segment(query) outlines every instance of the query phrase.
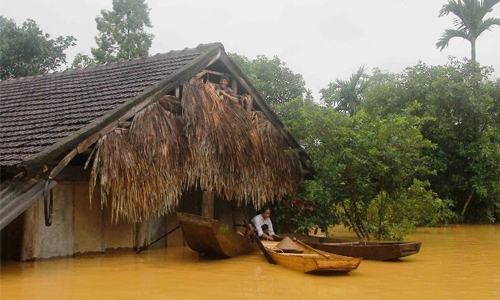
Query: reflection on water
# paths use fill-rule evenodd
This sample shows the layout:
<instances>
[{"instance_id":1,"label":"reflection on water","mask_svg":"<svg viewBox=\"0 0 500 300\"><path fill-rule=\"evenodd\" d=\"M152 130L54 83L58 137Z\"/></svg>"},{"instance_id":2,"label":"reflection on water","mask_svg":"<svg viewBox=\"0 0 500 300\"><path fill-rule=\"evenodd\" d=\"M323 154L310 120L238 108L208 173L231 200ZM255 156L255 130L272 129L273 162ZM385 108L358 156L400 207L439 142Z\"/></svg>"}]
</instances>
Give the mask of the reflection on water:
<instances>
[{"instance_id":1,"label":"reflection on water","mask_svg":"<svg viewBox=\"0 0 500 300\"><path fill-rule=\"evenodd\" d=\"M420 228L405 240L418 240L423 242L420 253L394 262L363 261L358 269L346 275L321 276L305 274L278 266L268 264L263 255L259 253L222 260L202 258L186 246L182 247L143 251L139 255L132 252L27 262L2 262L0 280L0 299L199 299L394 299L500 299L500 225L481 226L457 226L441 228Z\"/></svg>"}]
</instances>

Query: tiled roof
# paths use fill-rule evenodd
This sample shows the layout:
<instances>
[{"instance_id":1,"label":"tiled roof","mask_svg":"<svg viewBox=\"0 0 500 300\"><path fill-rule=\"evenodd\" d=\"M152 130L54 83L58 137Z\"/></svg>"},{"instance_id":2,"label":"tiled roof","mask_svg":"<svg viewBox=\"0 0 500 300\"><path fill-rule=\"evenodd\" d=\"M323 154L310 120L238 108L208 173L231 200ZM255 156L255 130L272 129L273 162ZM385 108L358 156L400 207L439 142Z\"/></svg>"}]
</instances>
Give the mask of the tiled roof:
<instances>
[{"instance_id":1,"label":"tiled roof","mask_svg":"<svg viewBox=\"0 0 500 300\"><path fill-rule=\"evenodd\" d=\"M87 125L108 112L167 76L179 70L215 44L201 45L194 49L188 49L103 65L37 76L0 81L0 166L13 166Z\"/></svg>"}]
</instances>

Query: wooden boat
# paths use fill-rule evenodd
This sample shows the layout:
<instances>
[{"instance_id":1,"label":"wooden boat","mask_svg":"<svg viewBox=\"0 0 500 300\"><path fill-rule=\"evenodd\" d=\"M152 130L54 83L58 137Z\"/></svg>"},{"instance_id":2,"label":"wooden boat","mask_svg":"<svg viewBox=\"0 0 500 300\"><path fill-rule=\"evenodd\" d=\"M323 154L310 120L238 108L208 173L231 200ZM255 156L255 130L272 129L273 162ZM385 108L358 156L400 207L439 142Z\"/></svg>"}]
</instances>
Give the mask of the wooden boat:
<instances>
[{"instance_id":1,"label":"wooden boat","mask_svg":"<svg viewBox=\"0 0 500 300\"><path fill-rule=\"evenodd\" d=\"M223 224L216 220L196 215L185 213L177 213L177 214L183 234L190 248L200 253L207 255L225 257L234 257L239 255L251 253L259 250L257 244L247 237L236 232L228 226Z\"/></svg>"},{"instance_id":2,"label":"wooden boat","mask_svg":"<svg viewBox=\"0 0 500 300\"><path fill-rule=\"evenodd\" d=\"M291 234L296 238L317 249L341 255L357 257L362 257L367 260L377 260L381 261L396 260L410 255L417 254L420 250L422 242L412 242L384 242L351 240L302 235L298 234Z\"/></svg>"},{"instance_id":3,"label":"wooden boat","mask_svg":"<svg viewBox=\"0 0 500 300\"><path fill-rule=\"evenodd\" d=\"M277 264L307 273L347 273L357 268L361 262L362 258L356 257L349 257L326 252L312 248L307 245L297 241L296 245L298 249L291 252L278 248L278 242L263 241L262 243L271 257Z\"/></svg>"}]
</instances>

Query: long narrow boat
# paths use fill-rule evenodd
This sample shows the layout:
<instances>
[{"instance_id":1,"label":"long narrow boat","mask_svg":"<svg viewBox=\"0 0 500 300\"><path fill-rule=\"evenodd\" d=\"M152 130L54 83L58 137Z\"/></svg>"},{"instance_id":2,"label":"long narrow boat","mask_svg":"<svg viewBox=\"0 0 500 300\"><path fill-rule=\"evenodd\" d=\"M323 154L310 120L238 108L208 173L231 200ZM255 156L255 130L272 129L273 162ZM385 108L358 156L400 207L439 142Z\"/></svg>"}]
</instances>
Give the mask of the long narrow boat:
<instances>
[{"instance_id":1,"label":"long narrow boat","mask_svg":"<svg viewBox=\"0 0 500 300\"><path fill-rule=\"evenodd\" d=\"M307 273L347 273L353 270L357 269L363 258L355 257L349 257L335 254L311 248L305 244L298 242L296 242L297 249L291 252L278 248L278 242L263 241L264 246L272 258L277 264Z\"/></svg>"},{"instance_id":2,"label":"long narrow boat","mask_svg":"<svg viewBox=\"0 0 500 300\"><path fill-rule=\"evenodd\" d=\"M389 242L359 241L313 236L309 236L297 234L293 234L294 237L317 249L341 255L358 257L362 257L366 260L375 260L384 261L395 260L418 253L420 250L422 243L417 241L411 242Z\"/></svg>"},{"instance_id":3,"label":"long narrow boat","mask_svg":"<svg viewBox=\"0 0 500 300\"><path fill-rule=\"evenodd\" d=\"M239 255L251 253L259 250L257 244L247 237L236 232L228 226L223 224L216 220L196 215L185 213L177 213L177 214L183 234L190 248L200 253L207 255L225 257L234 257Z\"/></svg>"}]
</instances>

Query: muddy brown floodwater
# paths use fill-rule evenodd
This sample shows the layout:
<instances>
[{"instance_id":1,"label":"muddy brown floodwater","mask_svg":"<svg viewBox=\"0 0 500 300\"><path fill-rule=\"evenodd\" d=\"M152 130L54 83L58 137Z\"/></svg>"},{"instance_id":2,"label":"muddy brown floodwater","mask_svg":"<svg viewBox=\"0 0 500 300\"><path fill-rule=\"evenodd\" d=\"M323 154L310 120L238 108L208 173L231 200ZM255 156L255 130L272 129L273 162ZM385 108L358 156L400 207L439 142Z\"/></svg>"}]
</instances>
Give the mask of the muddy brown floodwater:
<instances>
[{"instance_id":1,"label":"muddy brown floodwater","mask_svg":"<svg viewBox=\"0 0 500 300\"><path fill-rule=\"evenodd\" d=\"M263 255L259 253L228 259L217 260L202 258L188 247L175 247L157 250L149 250L136 254L132 252L46 260L31 262L2 262L0 277L0 299L137 299L264 299L268 300L279 299L287 300L296 299L459 299L500 299L500 224L479 226L455 226L439 228L421 228L404 240L417 240L423 242L420 253L394 262L363 261L358 269L346 275L309 275L267 263ZM346 231L339 230L336 235L349 235Z\"/></svg>"}]
</instances>

